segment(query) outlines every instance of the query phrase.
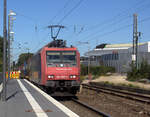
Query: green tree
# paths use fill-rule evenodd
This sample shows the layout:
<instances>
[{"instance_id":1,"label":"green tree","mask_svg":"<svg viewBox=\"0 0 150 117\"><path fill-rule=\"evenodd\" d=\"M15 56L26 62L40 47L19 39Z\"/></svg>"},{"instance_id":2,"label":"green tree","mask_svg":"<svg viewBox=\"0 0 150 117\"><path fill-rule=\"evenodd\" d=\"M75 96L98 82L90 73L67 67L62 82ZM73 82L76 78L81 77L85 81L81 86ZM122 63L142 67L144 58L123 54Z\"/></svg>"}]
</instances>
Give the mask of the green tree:
<instances>
[{"instance_id":1,"label":"green tree","mask_svg":"<svg viewBox=\"0 0 150 117\"><path fill-rule=\"evenodd\" d=\"M23 53L19 55L19 57L18 61L17 66L22 66L20 65L24 64L24 62L27 62L29 58L31 58L33 55L33 53Z\"/></svg>"}]
</instances>

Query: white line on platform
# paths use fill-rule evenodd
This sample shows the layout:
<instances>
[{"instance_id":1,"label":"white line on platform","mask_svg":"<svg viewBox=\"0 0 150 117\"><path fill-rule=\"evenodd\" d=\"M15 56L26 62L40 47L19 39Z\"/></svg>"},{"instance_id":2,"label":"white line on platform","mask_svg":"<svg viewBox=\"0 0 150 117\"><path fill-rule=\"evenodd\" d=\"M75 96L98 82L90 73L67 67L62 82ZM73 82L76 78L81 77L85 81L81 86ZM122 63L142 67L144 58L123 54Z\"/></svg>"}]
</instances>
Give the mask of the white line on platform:
<instances>
[{"instance_id":1,"label":"white line on platform","mask_svg":"<svg viewBox=\"0 0 150 117\"><path fill-rule=\"evenodd\" d=\"M27 99L32 107L32 108L35 113L37 117L48 117L48 116L43 110L37 102L30 93L21 82L20 80L17 80L21 88ZM40 112L39 113L39 111L40 111Z\"/></svg>"},{"instance_id":2,"label":"white line on platform","mask_svg":"<svg viewBox=\"0 0 150 117\"><path fill-rule=\"evenodd\" d=\"M3 83L1 83L0 86L0 94L2 91L3 87Z\"/></svg>"},{"instance_id":3,"label":"white line on platform","mask_svg":"<svg viewBox=\"0 0 150 117\"><path fill-rule=\"evenodd\" d=\"M40 93L48 100L51 102L61 110L70 117L79 117L79 116L70 110L62 104L57 101L46 93L31 83L25 79L26 82L34 88Z\"/></svg>"}]
</instances>

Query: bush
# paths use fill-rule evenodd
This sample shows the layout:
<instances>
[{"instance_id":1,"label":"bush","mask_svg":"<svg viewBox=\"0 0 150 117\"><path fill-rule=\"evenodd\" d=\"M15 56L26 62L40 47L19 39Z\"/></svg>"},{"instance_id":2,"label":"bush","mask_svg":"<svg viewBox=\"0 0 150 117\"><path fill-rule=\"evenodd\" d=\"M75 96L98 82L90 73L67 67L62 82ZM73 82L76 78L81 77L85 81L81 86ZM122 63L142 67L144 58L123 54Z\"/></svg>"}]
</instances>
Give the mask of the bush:
<instances>
[{"instance_id":1,"label":"bush","mask_svg":"<svg viewBox=\"0 0 150 117\"><path fill-rule=\"evenodd\" d=\"M84 76L88 74L88 67L81 64L81 75Z\"/></svg>"},{"instance_id":2,"label":"bush","mask_svg":"<svg viewBox=\"0 0 150 117\"><path fill-rule=\"evenodd\" d=\"M150 79L150 69L149 71L150 67L150 65L146 62L148 61L143 60L141 64L139 65L139 69L136 69L136 68L133 63L129 66L131 66L131 72L130 70L127 74L127 79L131 81L137 81L141 79L146 79L144 78L149 79Z\"/></svg>"},{"instance_id":3,"label":"bush","mask_svg":"<svg viewBox=\"0 0 150 117\"><path fill-rule=\"evenodd\" d=\"M86 79L86 76L82 76L81 74L80 78L80 82L81 82Z\"/></svg>"},{"instance_id":4,"label":"bush","mask_svg":"<svg viewBox=\"0 0 150 117\"><path fill-rule=\"evenodd\" d=\"M111 67L101 66L90 66L90 73L93 73L91 74L95 76L106 75L106 73L110 72L113 73L115 72L115 68ZM88 75L88 67L83 65L81 65L81 75Z\"/></svg>"}]
</instances>

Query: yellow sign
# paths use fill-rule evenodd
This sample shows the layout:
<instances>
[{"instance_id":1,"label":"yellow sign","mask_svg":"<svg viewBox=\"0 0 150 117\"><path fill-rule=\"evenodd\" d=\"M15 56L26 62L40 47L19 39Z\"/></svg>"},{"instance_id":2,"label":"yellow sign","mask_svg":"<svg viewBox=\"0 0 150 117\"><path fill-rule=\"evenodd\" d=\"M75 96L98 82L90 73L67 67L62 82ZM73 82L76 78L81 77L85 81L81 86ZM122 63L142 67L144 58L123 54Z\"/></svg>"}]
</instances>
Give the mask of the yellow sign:
<instances>
[{"instance_id":1,"label":"yellow sign","mask_svg":"<svg viewBox=\"0 0 150 117\"><path fill-rule=\"evenodd\" d=\"M20 75L20 71L11 71L10 74L10 79L19 79ZM8 72L6 72L6 78L8 78Z\"/></svg>"}]
</instances>

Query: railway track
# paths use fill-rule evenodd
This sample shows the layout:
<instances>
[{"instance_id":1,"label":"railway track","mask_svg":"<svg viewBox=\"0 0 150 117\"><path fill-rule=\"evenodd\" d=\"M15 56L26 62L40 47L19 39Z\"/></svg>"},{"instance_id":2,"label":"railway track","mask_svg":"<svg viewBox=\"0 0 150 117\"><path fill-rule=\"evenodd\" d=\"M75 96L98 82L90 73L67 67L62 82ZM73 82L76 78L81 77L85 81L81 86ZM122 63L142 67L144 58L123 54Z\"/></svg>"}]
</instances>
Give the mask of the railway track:
<instances>
[{"instance_id":1,"label":"railway track","mask_svg":"<svg viewBox=\"0 0 150 117\"><path fill-rule=\"evenodd\" d=\"M103 112L102 112L95 108L90 106L85 103L75 99L72 99L73 102L77 103L86 108L92 111L93 111L103 117L109 117L111 116L107 114Z\"/></svg>"},{"instance_id":2,"label":"railway track","mask_svg":"<svg viewBox=\"0 0 150 117\"><path fill-rule=\"evenodd\" d=\"M101 112L101 111L97 109L92 107L93 106L90 106L87 104L86 103L74 98L72 98L68 100L62 100L58 102L60 102L67 107L76 113L81 117L110 117L110 115L106 114L107 113Z\"/></svg>"},{"instance_id":3,"label":"railway track","mask_svg":"<svg viewBox=\"0 0 150 117\"><path fill-rule=\"evenodd\" d=\"M66 99L70 101L65 101L67 100L63 101L65 98L64 96L64 98L60 97L62 98L58 98L61 96L54 96L54 98L66 106L71 109L70 105L68 106L68 104L68 103L72 103L73 102L87 109L88 110L93 112L97 114L96 115L97 116L93 116L95 115L95 114L93 115L92 116L92 117L96 117L98 116L99 117L111 117L111 116L103 112L102 112L95 108L90 106L89 105L74 98L69 99L71 98L67 99L68 97ZM43 91L47 93L45 89L42 88ZM81 112L78 112L79 116ZM73 111L76 112L76 111L77 110ZM82 117L81 115L80 117ZM88 117L87 115L86 117ZM89 117L91 117L90 115Z\"/></svg>"},{"instance_id":4,"label":"railway track","mask_svg":"<svg viewBox=\"0 0 150 117\"><path fill-rule=\"evenodd\" d=\"M86 84L82 84L82 87L85 88L99 92L101 92L117 96L125 98L136 101L143 103L150 104L150 95L146 95L142 94L142 95L138 93L132 92L127 91L123 90L112 89L104 87L93 85Z\"/></svg>"}]
</instances>

